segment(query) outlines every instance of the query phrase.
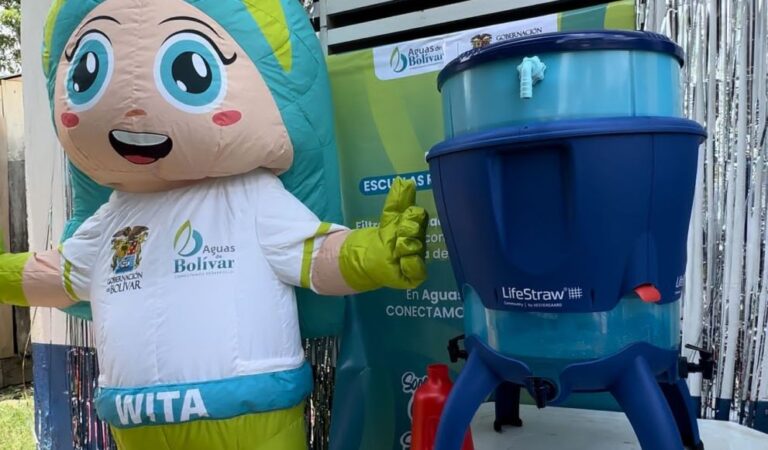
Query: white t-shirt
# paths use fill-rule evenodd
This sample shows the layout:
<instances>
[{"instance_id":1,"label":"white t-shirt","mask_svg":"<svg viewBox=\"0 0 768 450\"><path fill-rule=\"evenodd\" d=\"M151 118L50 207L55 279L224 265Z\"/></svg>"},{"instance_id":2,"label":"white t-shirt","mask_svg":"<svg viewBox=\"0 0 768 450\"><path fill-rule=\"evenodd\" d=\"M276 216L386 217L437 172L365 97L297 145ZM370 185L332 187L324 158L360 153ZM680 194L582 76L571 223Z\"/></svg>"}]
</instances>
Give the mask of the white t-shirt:
<instances>
[{"instance_id":1,"label":"white t-shirt","mask_svg":"<svg viewBox=\"0 0 768 450\"><path fill-rule=\"evenodd\" d=\"M277 177L264 169L244 175L205 181L186 188L159 193L135 194L118 192L62 246L65 289L77 300L91 301L94 329L101 373L99 386L125 388L199 382L295 369L304 363L299 329L294 286L311 284L309 265L327 233L344 229L340 226L324 224L283 186Z\"/></svg>"}]
</instances>

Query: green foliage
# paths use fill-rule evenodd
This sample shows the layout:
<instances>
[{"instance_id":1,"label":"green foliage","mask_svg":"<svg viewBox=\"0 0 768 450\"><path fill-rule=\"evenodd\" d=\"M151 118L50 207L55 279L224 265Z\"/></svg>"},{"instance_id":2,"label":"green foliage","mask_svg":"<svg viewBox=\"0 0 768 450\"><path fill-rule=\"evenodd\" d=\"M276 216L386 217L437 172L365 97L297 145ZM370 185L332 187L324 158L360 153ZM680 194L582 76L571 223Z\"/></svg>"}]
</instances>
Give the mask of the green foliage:
<instances>
[{"instance_id":1,"label":"green foliage","mask_svg":"<svg viewBox=\"0 0 768 450\"><path fill-rule=\"evenodd\" d=\"M34 425L33 394L31 389L15 387L0 391L0 450L34 450L35 446L34 433L33 435Z\"/></svg>"},{"instance_id":2,"label":"green foliage","mask_svg":"<svg viewBox=\"0 0 768 450\"><path fill-rule=\"evenodd\" d=\"M20 0L0 0L0 74L20 73L21 54L20 49L20 35L21 23Z\"/></svg>"}]
</instances>

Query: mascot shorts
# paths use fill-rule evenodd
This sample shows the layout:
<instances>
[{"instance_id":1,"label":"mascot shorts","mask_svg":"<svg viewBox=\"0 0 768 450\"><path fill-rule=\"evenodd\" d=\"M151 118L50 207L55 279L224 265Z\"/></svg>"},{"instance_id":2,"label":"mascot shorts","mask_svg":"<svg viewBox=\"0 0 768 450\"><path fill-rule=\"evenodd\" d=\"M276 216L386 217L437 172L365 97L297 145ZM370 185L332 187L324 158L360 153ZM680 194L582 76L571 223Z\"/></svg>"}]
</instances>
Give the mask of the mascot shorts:
<instances>
[{"instance_id":1,"label":"mascot shorts","mask_svg":"<svg viewBox=\"0 0 768 450\"><path fill-rule=\"evenodd\" d=\"M304 414L304 404L293 408L265 413L247 415L225 420L201 420L179 424L123 429L112 428L112 433L119 450L307 450Z\"/></svg>"}]
</instances>

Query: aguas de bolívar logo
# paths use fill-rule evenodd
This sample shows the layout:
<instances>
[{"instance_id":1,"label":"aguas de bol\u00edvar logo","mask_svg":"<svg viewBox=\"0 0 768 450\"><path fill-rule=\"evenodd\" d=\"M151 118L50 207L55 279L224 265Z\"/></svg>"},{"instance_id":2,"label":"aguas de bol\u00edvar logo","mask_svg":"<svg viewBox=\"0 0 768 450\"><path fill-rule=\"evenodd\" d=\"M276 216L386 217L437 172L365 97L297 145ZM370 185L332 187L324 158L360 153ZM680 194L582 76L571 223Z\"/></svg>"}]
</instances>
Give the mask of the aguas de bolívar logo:
<instances>
[{"instance_id":1,"label":"aguas de bol\u00edvar logo","mask_svg":"<svg viewBox=\"0 0 768 450\"><path fill-rule=\"evenodd\" d=\"M236 251L235 245L229 244L209 244L200 232L193 227L191 221L187 220L178 229L173 240L173 247L177 257L173 260L174 276L179 277L184 277L210 275L219 275L233 273L236 261L234 258Z\"/></svg>"}]
</instances>

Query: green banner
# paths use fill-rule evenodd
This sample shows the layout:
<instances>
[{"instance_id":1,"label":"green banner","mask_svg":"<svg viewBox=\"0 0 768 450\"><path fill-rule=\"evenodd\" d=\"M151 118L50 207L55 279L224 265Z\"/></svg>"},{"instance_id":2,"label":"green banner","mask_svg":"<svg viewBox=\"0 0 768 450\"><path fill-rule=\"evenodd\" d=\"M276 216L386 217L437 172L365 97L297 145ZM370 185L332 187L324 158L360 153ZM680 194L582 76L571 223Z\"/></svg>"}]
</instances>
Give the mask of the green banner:
<instances>
[{"instance_id":1,"label":"green banner","mask_svg":"<svg viewBox=\"0 0 768 450\"><path fill-rule=\"evenodd\" d=\"M472 47L522 36L561 30L608 28L635 28L634 1L622 1L593 8L521 21L329 57L328 61L334 99L340 160L343 206L347 224L351 229L371 226L378 222L381 209L392 179L397 176L415 179L418 187L417 203L429 211L428 248L429 279L420 288L407 291L382 290L348 299L334 395L330 447L334 450L405 450L410 448L411 408L412 394L424 379L427 365L437 362L448 363L447 344L449 339L463 333L463 307L453 276L431 189L431 179L425 159L426 152L444 138L441 100L436 85L437 73L447 62ZM454 363L451 367L454 380L461 366Z\"/></svg>"}]
</instances>

